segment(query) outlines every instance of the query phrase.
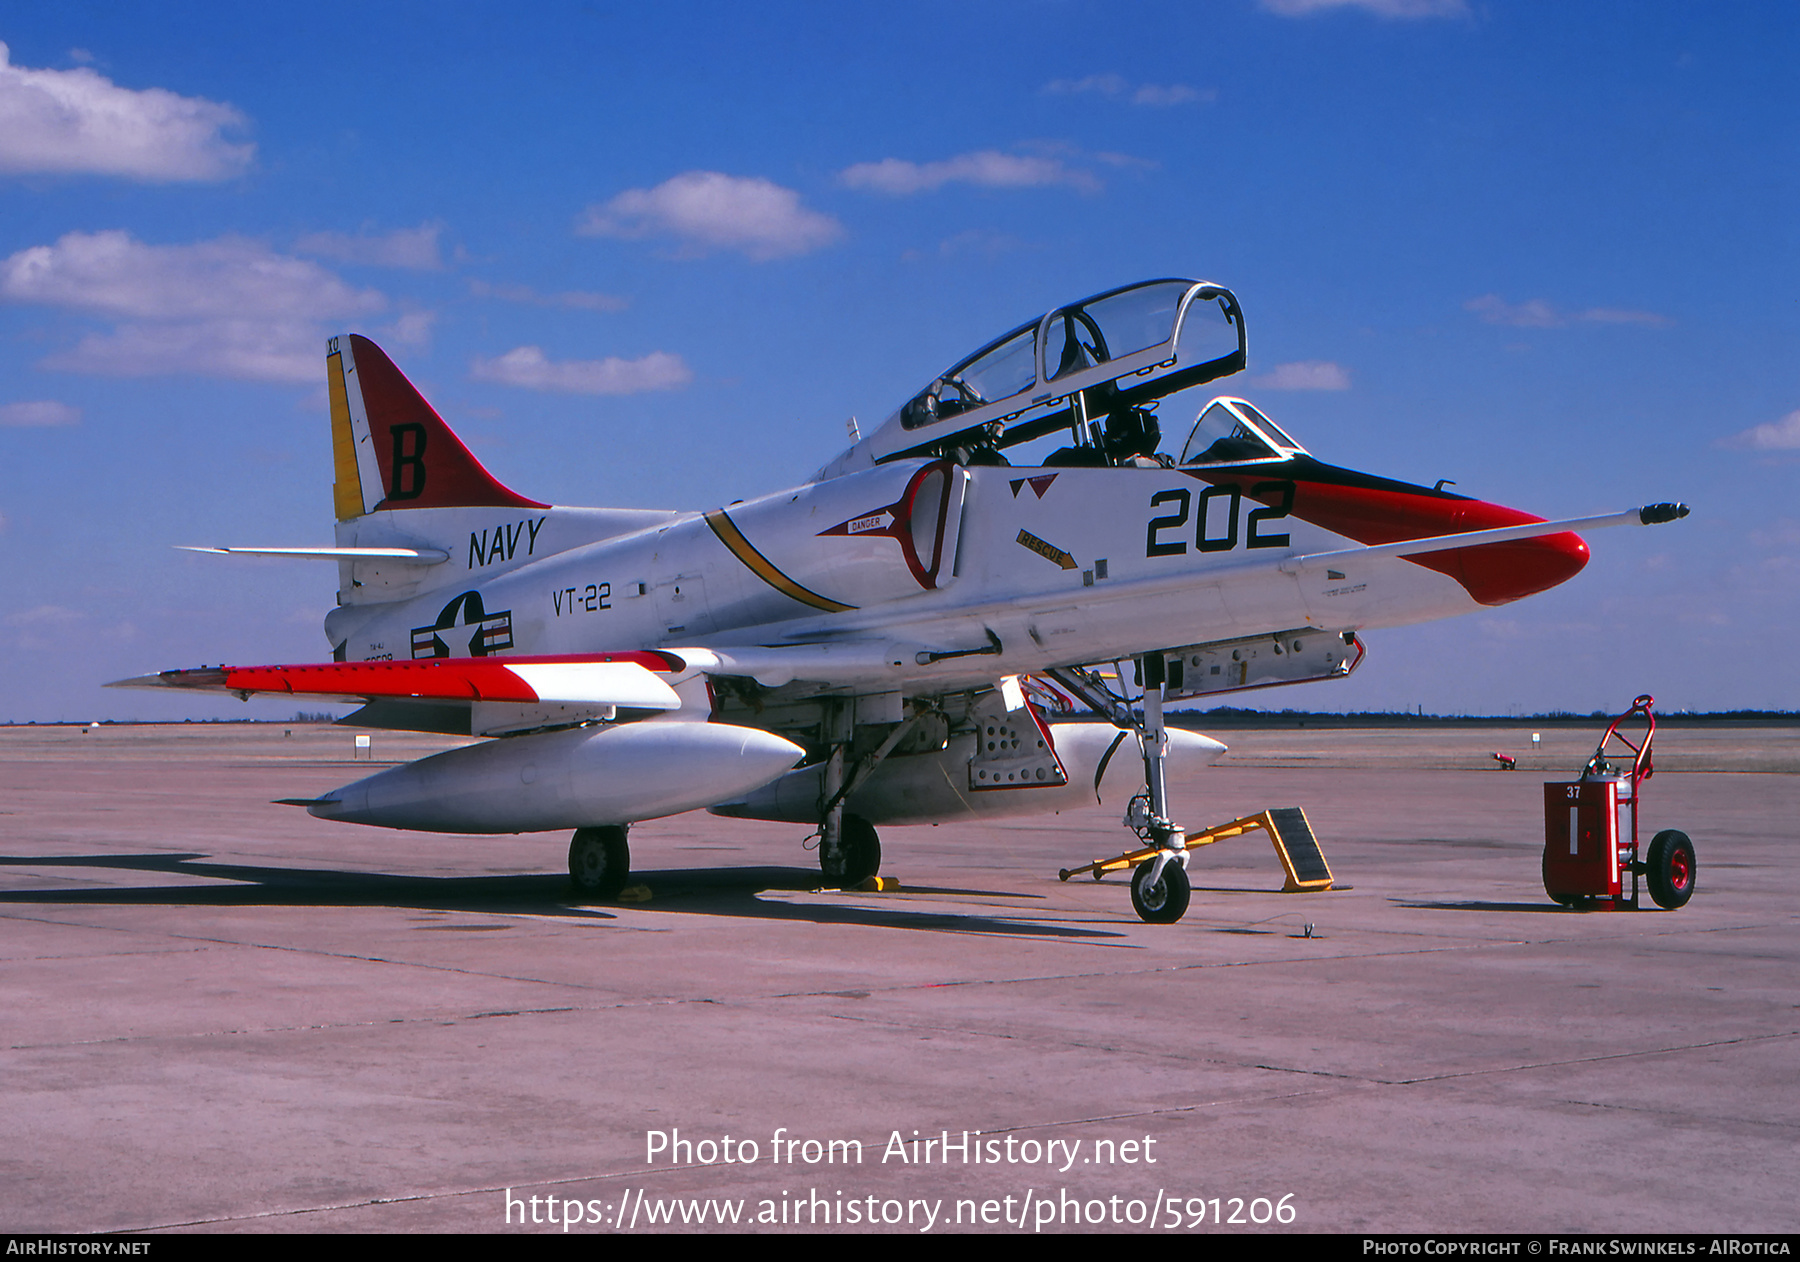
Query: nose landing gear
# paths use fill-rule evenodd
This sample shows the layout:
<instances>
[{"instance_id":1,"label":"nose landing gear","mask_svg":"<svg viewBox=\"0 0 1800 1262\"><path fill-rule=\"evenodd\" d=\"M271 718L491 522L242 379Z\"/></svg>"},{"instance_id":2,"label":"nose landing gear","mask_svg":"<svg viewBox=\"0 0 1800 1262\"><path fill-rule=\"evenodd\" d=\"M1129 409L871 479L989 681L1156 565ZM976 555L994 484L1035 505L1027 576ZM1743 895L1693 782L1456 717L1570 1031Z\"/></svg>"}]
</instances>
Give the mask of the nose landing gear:
<instances>
[{"instance_id":1,"label":"nose landing gear","mask_svg":"<svg viewBox=\"0 0 1800 1262\"><path fill-rule=\"evenodd\" d=\"M1146 923L1165 924L1179 921L1189 906L1191 888L1185 871L1188 858L1186 831L1167 817L1165 765L1169 742L1163 720L1166 658L1160 652L1140 658L1144 690L1141 718L1097 676L1085 670L1049 673L1117 725L1138 734L1144 762L1147 791L1130 800L1124 821L1145 844L1145 848L1114 860L1085 867L1099 880L1104 871L1133 865L1132 902L1137 913ZM1065 882L1072 873L1066 869L1060 875Z\"/></svg>"},{"instance_id":2,"label":"nose landing gear","mask_svg":"<svg viewBox=\"0 0 1800 1262\"><path fill-rule=\"evenodd\" d=\"M1153 924L1168 924L1180 920L1187 910L1191 895L1191 886L1184 868L1166 855L1140 863L1135 870L1131 885L1132 907L1143 921Z\"/></svg>"}]
</instances>

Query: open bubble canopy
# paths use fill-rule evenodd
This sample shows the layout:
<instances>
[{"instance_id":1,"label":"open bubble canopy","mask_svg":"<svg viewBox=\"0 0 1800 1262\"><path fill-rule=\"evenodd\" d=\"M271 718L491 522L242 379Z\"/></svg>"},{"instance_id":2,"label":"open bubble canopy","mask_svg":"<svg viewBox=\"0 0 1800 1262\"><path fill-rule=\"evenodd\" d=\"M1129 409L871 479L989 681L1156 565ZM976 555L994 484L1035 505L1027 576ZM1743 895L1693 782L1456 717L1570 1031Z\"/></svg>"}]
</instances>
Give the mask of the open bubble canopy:
<instances>
[{"instance_id":1,"label":"open bubble canopy","mask_svg":"<svg viewBox=\"0 0 1800 1262\"><path fill-rule=\"evenodd\" d=\"M1054 310L998 338L944 372L824 471L829 475L893 459L947 454L957 448L1002 449L1066 429L1085 442L1090 423L1241 370L1247 362L1247 342L1240 308L1232 292L1211 282L1160 278L1112 290Z\"/></svg>"}]
</instances>

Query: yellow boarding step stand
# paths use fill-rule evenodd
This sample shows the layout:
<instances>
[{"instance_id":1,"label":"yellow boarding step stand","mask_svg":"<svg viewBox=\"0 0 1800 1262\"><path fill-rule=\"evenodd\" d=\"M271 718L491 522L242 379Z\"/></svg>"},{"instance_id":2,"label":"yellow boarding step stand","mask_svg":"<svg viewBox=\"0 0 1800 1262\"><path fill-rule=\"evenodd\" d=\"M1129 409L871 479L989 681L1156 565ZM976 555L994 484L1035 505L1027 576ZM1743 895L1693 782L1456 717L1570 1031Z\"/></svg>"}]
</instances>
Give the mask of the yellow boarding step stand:
<instances>
[{"instance_id":1,"label":"yellow boarding step stand","mask_svg":"<svg viewBox=\"0 0 1800 1262\"><path fill-rule=\"evenodd\" d=\"M1259 828L1268 834L1287 877L1282 892L1317 892L1332 889L1333 876L1302 807L1272 809L1187 835L1186 845L1188 849L1243 835ZM1128 870L1154 858L1161 852L1155 847L1146 847L1104 861L1098 860L1078 868L1059 870L1059 879L1066 882L1074 875L1090 873L1097 882L1108 872Z\"/></svg>"}]
</instances>

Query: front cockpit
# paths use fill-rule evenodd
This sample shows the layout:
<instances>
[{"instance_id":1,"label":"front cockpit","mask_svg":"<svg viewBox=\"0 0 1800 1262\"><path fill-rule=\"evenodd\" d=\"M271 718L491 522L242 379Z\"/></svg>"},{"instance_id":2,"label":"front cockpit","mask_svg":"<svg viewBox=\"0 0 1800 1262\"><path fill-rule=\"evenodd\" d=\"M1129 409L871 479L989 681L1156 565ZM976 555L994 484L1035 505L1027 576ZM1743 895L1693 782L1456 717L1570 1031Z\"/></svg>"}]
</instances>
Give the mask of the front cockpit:
<instances>
[{"instance_id":1,"label":"front cockpit","mask_svg":"<svg viewBox=\"0 0 1800 1262\"><path fill-rule=\"evenodd\" d=\"M1242 370L1247 362L1247 342L1241 310L1232 292L1210 282L1163 278L1119 288L1052 311L1001 336L940 375L820 474L827 477L895 459L949 457L968 463L1017 463L1002 453L1020 445L1065 434L1064 445L1031 463L1110 466L1171 462L1157 453L1163 437L1155 412L1159 399Z\"/></svg>"},{"instance_id":2,"label":"front cockpit","mask_svg":"<svg viewBox=\"0 0 1800 1262\"><path fill-rule=\"evenodd\" d=\"M1304 453L1304 449L1258 409L1243 399L1220 398L1211 402L1201 413L1190 432L1177 463L1183 466L1221 465L1285 460Z\"/></svg>"}]
</instances>

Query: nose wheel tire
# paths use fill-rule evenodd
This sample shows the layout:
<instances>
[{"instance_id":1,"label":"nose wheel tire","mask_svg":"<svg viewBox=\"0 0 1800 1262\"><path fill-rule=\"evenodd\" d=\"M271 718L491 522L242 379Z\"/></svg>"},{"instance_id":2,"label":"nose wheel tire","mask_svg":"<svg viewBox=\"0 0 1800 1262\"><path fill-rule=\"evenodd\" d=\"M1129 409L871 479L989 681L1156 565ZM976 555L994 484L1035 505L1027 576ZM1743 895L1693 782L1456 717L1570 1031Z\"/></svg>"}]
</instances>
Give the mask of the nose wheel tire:
<instances>
[{"instance_id":1,"label":"nose wheel tire","mask_svg":"<svg viewBox=\"0 0 1800 1262\"><path fill-rule=\"evenodd\" d=\"M626 826L614 826L579 828L571 840L568 859L571 881L577 894L584 897L607 899L615 898L625 886L630 874L630 857Z\"/></svg>"},{"instance_id":2,"label":"nose wheel tire","mask_svg":"<svg viewBox=\"0 0 1800 1262\"><path fill-rule=\"evenodd\" d=\"M1187 910L1191 895L1191 887L1185 870L1177 861L1164 864L1160 878L1153 885L1149 878L1155 867L1155 860L1150 860L1136 866L1131 885L1131 896L1134 909L1143 921L1154 924L1169 924L1180 920Z\"/></svg>"},{"instance_id":3,"label":"nose wheel tire","mask_svg":"<svg viewBox=\"0 0 1800 1262\"><path fill-rule=\"evenodd\" d=\"M832 871L821 849L821 867L823 875L846 886L854 886L879 873L881 862L881 850L877 830L866 820L858 816L846 814L842 817L840 836L840 871Z\"/></svg>"},{"instance_id":4,"label":"nose wheel tire","mask_svg":"<svg viewBox=\"0 0 1800 1262\"><path fill-rule=\"evenodd\" d=\"M1665 829L1654 837L1648 850L1645 876L1651 897L1658 906L1667 910L1679 909L1688 902L1694 891L1697 869L1694 844L1683 832Z\"/></svg>"}]
</instances>

